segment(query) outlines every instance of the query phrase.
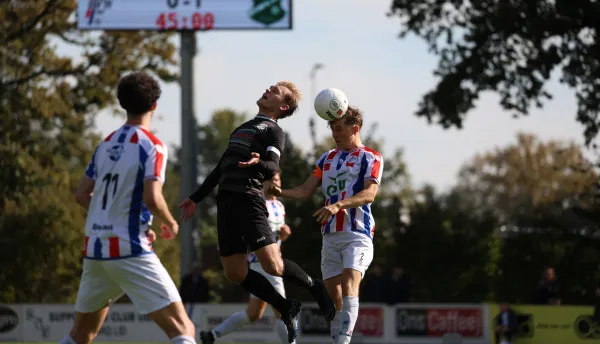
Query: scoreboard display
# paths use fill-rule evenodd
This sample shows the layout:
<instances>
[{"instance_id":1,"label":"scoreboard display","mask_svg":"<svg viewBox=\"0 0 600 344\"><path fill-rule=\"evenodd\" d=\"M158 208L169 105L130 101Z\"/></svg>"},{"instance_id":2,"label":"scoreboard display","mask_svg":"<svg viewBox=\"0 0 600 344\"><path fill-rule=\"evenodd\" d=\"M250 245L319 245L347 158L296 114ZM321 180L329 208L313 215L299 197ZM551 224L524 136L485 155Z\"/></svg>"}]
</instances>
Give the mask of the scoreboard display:
<instances>
[{"instance_id":1,"label":"scoreboard display","mask_svg":"<svg viewBox=\"0 0 600 344\"><path fill-rule=\"evenodd\" d=\"M78 28L82 30L191 30L195 31L216 30L292 30L292 0L78 0Z\"/></svg>"}]
</instances>

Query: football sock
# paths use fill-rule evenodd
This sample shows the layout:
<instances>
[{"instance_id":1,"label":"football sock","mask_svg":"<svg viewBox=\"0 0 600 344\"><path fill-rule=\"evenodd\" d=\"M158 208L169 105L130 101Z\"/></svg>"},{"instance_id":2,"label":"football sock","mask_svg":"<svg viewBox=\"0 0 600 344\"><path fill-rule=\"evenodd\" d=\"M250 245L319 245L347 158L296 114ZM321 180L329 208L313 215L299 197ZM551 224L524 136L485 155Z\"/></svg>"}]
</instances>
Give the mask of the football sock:
<instances>
[{"instance_id":1,"label":"football sock","mask_svg":"<svg viewBox=\"0 0 600 344\"><path fill-rule=\"evenodd\" d=\"M359 298L356 296L343 296L343 308L341 314L340 332L339 333L338 344L346 344L350 343L353 331L358 317L359 305Z\"/></svg>"},{"instance_id":2,"label":"football sock","mask_svg":"<svg viewBox=\"0 0 600 344\"><path fill-rule=\"evenodd\" d=\"M313 281L311 277L301 268L294 262L287 259L283 259L284 267L283 278L288 281L292 283L305 288L309 288L313 286Z\"/></svg>"},{"instance_id":3,"label":"football sock","mask_svg":"<svg viewBox=\"0 0 600 344\"><path fill-rule=\"evenodd\" d=\"M250 293L270 304L281 313L284 314L288 311L288 301L280 294L276 290L266 277L251 269L249 269L246 278L239 284L243 287Z\"/></svg>"},{"instance_id":4,"label":"football sock","mask_svg":"<svg viewBox=\"0 0 600 344\"><path fill-rule=\"evenodd\" d=\"M196 344L196 342L194 338L189 336L185 336L184 335L180 336L177 336L170 339L170 343L175 344Z\"/></svg>"},{"instance_id":5,"label":"football sock","mask_svg":"<svg viewBox=\"0 0 600 344\"><path fill-rule=\"evenodd\" d=\"M66 336L62 338L59 342L59 344L76 344L76 343L70 335L71 334L67 334Z\"/></svg>"},{"instance_id":6,"label":"football sock","mask_svg":"<svg viewBox=\"0 0 600 344\"><path fill-rule=\"evenodd\" d=\"M286 325L284 324L282 320L278 320L276 323L276 329L278 336L280 339L281 343L286 344L288 343L288 333ZM295 344L295 340L291 343Z\"/></svg>"},{"instance_id":7,"label":"football sock","mask_svg":"<svg viewBox=\"0 0 600 344\"><path fill-rule=\"evenodd\" d=\"M229 317L224 321L212 330L213 334L215 338L221 337L234 331L251 322L245 310L234 314Z\"/></svg>"},{"instance_id":8,"label":"football sock","mask_svg":"<svg viewBox=\"0 0 600 344\"><path fill-rule=\"evenodd\" d=\"M337 341L339 337L341 320L341 311L337 311L335 316L333 320L331 321L330 325L331 337L333 341L334 344L337 344Z\"/></svg>"}]
</instances>

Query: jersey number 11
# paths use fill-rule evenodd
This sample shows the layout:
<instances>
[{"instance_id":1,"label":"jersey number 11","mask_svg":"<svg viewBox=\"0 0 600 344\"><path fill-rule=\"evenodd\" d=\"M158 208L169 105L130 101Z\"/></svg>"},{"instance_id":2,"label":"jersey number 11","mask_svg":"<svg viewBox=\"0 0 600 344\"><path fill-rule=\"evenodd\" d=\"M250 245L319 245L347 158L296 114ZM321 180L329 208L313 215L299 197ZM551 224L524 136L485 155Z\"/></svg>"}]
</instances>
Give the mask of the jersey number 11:
<instances>
[{"instance_id":1,"label":"jersey number 11","mask_svg":"<svg viewBox=\"0 0 600 344\"><path fill-rule=\"evenodd\" d=\"M105 181L105 186L104 193L102 199L102 210L105 210L107 205L109 188L109 187L112 181L113 185L113 197L112 195L113 199L117 191L118 185L119 174L114 174L108 173L102 178L103 184Z\"/></svg>"}]
</instances>

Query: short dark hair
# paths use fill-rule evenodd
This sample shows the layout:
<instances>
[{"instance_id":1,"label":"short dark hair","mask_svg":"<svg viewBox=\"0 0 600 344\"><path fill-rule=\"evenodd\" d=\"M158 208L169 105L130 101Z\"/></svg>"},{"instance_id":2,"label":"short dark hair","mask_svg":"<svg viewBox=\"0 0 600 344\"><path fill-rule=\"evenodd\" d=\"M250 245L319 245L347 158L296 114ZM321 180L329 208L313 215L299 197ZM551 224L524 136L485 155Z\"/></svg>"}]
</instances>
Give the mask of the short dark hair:
<instances>
[{"instance_id":1,"label":"short dark hair","mask_svg":"<svg viewBox=\"0 0 600 344\"><path fill-rule=\"evenodd\" d=\"M362 128L363 123L363 119L361 111L356 107L354 106L349 106L344 116L339 119L329 121L328 125L331 127L334 123L335 122L339 120L342 120L345 125L356 125L360 128Z\"/></svg>"},{"instance_id":2,"label":"short dark hair","mask_svg":"<svg viewBox=\"0 0 600 344\"><path fill-rule=\"evenodd\" d=\"M127 111L128 115L138 116L150 111L156 102L160 98L161 92L159 84L152 76L142 72L134 72L121 78L118 85L117 92L117 97L122 108Z\"/></svg>"}]
</instances>

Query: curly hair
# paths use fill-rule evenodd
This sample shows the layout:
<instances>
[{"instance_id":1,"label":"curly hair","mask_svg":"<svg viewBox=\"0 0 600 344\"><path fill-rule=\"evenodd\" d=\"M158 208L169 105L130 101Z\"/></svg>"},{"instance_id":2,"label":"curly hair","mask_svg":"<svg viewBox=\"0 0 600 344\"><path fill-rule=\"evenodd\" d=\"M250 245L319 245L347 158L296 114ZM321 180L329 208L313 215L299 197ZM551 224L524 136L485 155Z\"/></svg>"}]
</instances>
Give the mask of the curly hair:
<instances>
[{"instance_id":1,"label":"curly hair","mask_svg":"<svg viewBox=\"0 0 600 344\"><path fill-rule=\"evenodd\" d=\"M124 110L126 110L128 115L137 116L141 115L150 111L156 102L160 98L161 90L158 81L148 74L141 72L135 72L122 77L117 88L117 96L119 103Z\"/></svg>"}]
</instances>

